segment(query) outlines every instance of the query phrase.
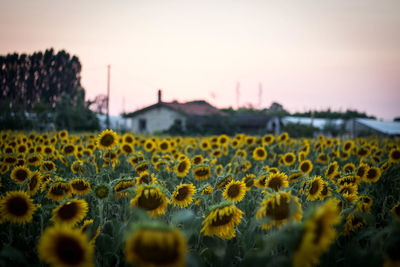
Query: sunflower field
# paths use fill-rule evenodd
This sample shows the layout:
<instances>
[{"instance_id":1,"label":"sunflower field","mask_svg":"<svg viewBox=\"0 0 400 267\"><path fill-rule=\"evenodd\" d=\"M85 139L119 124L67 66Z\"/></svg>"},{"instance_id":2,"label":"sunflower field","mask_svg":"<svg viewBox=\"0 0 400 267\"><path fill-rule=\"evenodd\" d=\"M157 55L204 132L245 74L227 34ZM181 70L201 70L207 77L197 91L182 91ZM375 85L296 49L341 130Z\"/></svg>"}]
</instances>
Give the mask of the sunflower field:
<instances>
[{"instance_id":1,"label":"sunflower field","mask_svg":"<svg viewBox=\"0 0 400 267\"><path fill-rule=\"evenodd\" d=\"M295 139L284 133L280 135L250 136L245 134L196 137L145 136L133 133L120 134L108 129L100 133L73 133L63 130L58 132L0 132L1 157L0 162L0 266L164 266L400 266L400 140L372 137L350 139L328 138L322 136L312 139Z\"/></svg>"}]
</instances>

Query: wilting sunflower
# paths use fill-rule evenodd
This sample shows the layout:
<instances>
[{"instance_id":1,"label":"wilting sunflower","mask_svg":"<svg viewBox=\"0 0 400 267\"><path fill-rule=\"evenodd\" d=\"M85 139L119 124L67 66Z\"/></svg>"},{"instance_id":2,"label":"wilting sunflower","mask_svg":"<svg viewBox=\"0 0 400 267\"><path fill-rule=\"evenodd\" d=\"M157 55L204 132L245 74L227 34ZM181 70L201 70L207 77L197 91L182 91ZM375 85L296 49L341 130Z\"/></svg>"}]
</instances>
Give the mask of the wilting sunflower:
<instances>
[{"instance_id":1,"label":"wilting sunflower","mask_svg":"<svg viewBox=\"0 0 400 267\"><path fill-rule=\"evenodd\" d=\"M69 226L73 226L80 222L86 215L88 211L88 203L84 200L73 199L69 201L61 204L52 211L53 216L51 217L51 221L52 221L57 224L64 224Z\"/></svg>"},{"instance_id":2,"label":"wilting sunflower","mask_svg":"<svg viewBox=\"0 0 400 267\"><path fill-rule=\"evenodd\" d=\"M214 206L210 208L210 212L203 222L203 226L200 233L204 233L205 236L211 236L215 235L223 239L231 239L236 236L235 226L241 223L243 212L234 205L229 202L225 202L218 205Z\"/></svg>"},{"instance_id":3,"label":"wilting sunflower","mask_svg":"<svg viewBox=\"0 0 400 267\"><path fill-rule=\"evenodd\" d=\"M136 174L137 172L140 176L140 174L149 170L149 164L146 162L140 162L142 163L138 163L135 167Z\"/></svg>"},{"instance_id":4,"label":"wilting sunflower","mask_svg":"<svg viewBox=\"0 0 400 267\"><path fill-rule=\"evenodd\" d=\"M242 181L231 181L230 183L226 185L225 189L222 195L226 200L234 202L241 202L244 197L246 193L246 184Z\"/></svg>"},{"instance_id":5,"label":"wilting sunflower","mask_svg":"<svg viewBox=\"0 0 400 267\"><path fill-rule=\"evenodd\" d=\"M55 226L46 228L40 238L38 246L38 254L40 259L52 266L60 266L67 267L65 266L89 267L94 266L93 260L94 246L89 243L87 236L78 229L71 229L70 227L62 225L55 225Z\"/></svg>"},{"instance_id":6,"label":"wilting sunflower","mask_svg":"<svg viewBox=\"0 0 400 267\"><path fill-rule=\"evenodd\" d=\"M71 184L72 193L78 195L83 196L87 195L91 191L91 187L89 182L81 178L74 178L76 179L72 179L69 183Z\"/></svg>"},{"instance_id":7,"label":"wilting sunflower","mask_svg":"<svg viewBox=\"0 0 400 267\"><path fill-rule=\"evenodd\" d=\"M191 163L189 159L185 157L185 158L179 161L175 169L175 173L176 173L178 177L185 177L189 171L191 167Z\"/></svg>"},{"instance_id":8,"label":"wilting sunflower","mask_svg":"<svg viewBox=\"0 0 400 267\"><path fill-rule=\"evenodd\" d=\"M32 200L26 192L22 191L8 191L5 196L0 199L0 215L3 219L12 223L22 224L27 223L32 221L32 216L36 208Z\"/></svg>"},{"instance_id":9,"label":"wilting sunflower","mask_svg":"<svg viewBox=\"0 0 400 267\"><path fill-rule=\"evenodd\" d=\"M192 196L194 195L195 191L195 186L192 185L194 184L180 184L182 185L178 185L172 195L172 202L174 206L178 206L181 208L187 207L188 205L192 203L193 199Z\"/></svg>"},{"instance_id":10,"label":"wilting sunflower","mask_svg":"<svg viewBox=\"0 0 400 267\"><path fill-rule=\"evenodd\" d=\"M268 187L274 190L274 191L278 191L283 187L288 187L289 185L288 180L288 176L284 173L279 172L275 173L271 173L268 175L268 179L266 182L266 187Z\"/></svg>"},{"instance_id":11,"label":"wilting sunflower","mask_svg":"<svg viewBox=\"0 0 400 267\"><path fill-rule=\"evenodd\" d=\"M27 168L23 166L18 166L14 167L10 175L10 178L16 182L18 184L22 184L30 177L31 173L31 171Z\"/></svg>"},{"instance_id":12,"label":"wilting sunflower","mask_svg":"<svg viewBox=\"0 0 400 267\"><path fill-rule=\"evenodd\" d=\"M109 188L108 184L100 184L96 185L93 191L95 195L95 197L99 199L103 199L108 197L111 191L110 186Z\"/></svg>"},{"instance_id":13,"label":"wilting sunflower","mask_svg":"<svg viewBox=\"0 0 400 267\"><path fill-rule=\"evenodd\" d=\"M193 169L193 174L195 179L198 180L206 180L210 178L211 174L211 170L209 165L202 164L202 165L195 166Z\"/></svg>"},{"instance_id":14,"label":"wilting sunflower","mask_svg":"<svg viewBox=\"0 0 400 267\"><path fill-rule=\"evenodd\" d=\"M27 165L32 166L37 166L41 165L41 164L43 157L39 154L31 154L33 155L29 155L26 159Z\"/></svg>"},{"instance_id":15,"label":"wilting sunflower","mask_svg":"<svg viewBox=\"0 0 400 267\"><path fill-rule=\"evenodd\" d=\"M137 188L135 196L130 200L130 205L138 207L144 209L154 217L165 213L167 207L170 202L168 198L165 195L160 187L156 185L148 185L144 186L140 186Z\"/></svg>"},{"instance_id":16,"label":"wilting sunflower","mask_svg":"<svg viewBox=\"0 0 400 267\"><path fill-rule=\"evenodd\" d=\"M367 174L363 177L363 181L370 183L374 182L374 183L378 181L380 179L381 175L381 169L376 167L370 167L366 173Z\"/></svg>"},{"instance_id":17,"label":"wilting sunflower","mask_svg":"<svg viewBox=\"0 0 400 267\"><path fill-rule=\"evenodd\" d=\"M355 171L356 170L356 166L352 163L348 163L343 166L343 171L346 173L351 173Z\"/></svg>"},{"instance_id":18,"label":"wilting sunflower","mask_svg":"<svg viewBox=\"0 0 400 267\"><path fill-rule=\"evenodd\" d=\"M391 210L394 215L395 215L398 220L400 220L400 202L396 204Z\"/></svg>"},{"instance_id":19,"label":"wilting sunflower","mask_svg":"<svg viewBox=\"0 0 400 267\"><path fill-rule=\"evenodd\" d=\"M284 164L289 166L293 165L296 161L296 155L294 153L290 152L283 155L283 160Z\"/></svg>"},{"instance_id":20,"label":"wilting sunflower","mask_svg":"<svg viewBox=\"0 0 400 267\"><path fill-rule=\"evenodd\" d=\"M323 153L319 153L317 157L316 162L323 164L327 164L330 158L329 156Z\"/></svg>"},{"instance_id":21,"label":"wilting sunflower","mask_svg":"<svg viewBox=\"0 0 400 267\"><path fill-rule=\"evenodd\" d=\"M121 179L117 181L114 187L114 195L116 199L126 197L128 194L129 193L125 191L126 189L134 187L136 185L136 181L133 179L127 178L125 179Z\"/></svg>"},{"instance_id":22,"label":"wilting sunflower","mask_svg":"<svg viewBox=\"0 0 400 267\"><path fill-rule=\"evenodd\" d=\"M328 178L333 178L336 174L338 170L338 166L339 167L337 162L335 161L331 163L330 163L328 167L325 172L325 177Z\"/></svg>"},{"instance_id":23,"label":"wilting sunflower","mask_svg":"<svg viewBox=\"0 0 400 267\"><path fill-rule=\"evenodd\" d=\"M117 135L113 130L106 129L98 136L97 141L97 146L101 149L105 150L112 149L117 143L118 136Z\"/></svg>"},{"instance_id":24,"label":"wilting sunflower","mask_svg":"<svg viewBox=\"0 0 400 267\"><path fill-rule=\"evenodd\" d=\"M27 184L28 190L28 194L32 196L33 195L37 192L40 186L40 176L41 176L40 172L36 170L36 171L33 172L29 178L29 182Z\"/></svg>"},{"instance_id":25,"label":"wilting sunflower","mask_svg":"<svg viewBox=\"0 0 400 267\"><path fill-rule=\"evenodd\" d=\"M400 149L398 148L394 148L390 150L389 155L389 161L395 163L400 163Z\"/></svg>"},{"instance_id":26,"label":"wilting sunflower","mask_svg":"<svg viewBox=\"0 0 400 267\"><path fill-rule=\"evenodd\" d=\"M294 254L292 262L295 267L313 266L319 263L319 257L328 250L330 245L334 240L336 236L336 232L334 226L340 222L340 212L337 207L337 204L335 200L328 200L322 206L318 207L310 218L305 223L305 228L298 248Z\"/></svg>"},{"instance_id":27,"label":"wilting sunflower","mask_svg":"<svg viewBox=\"0 0 400 267\"><path fill-rule=\"evenodd\" d=\"M267 156L267 152L264 147L256 147L253 152L253 159L258 160L256 161L261 161L265 160Z\"/></svg>"},{"instance_id":28,"label":"wilting sunflower","mask_svg":"<svg viewBox=\"0 0 400 267\"><path fill-rule=\"evenodd\" d=\"M311 182L307 191L307 200L311 201L315 200L320 197L320 195L323 189L323 186L324 182L321 176L315 176Z\"/></svg>"},{"instance_id":29,"label":"wilting sunflower","mask_svg":"<svg viewBox=\"0 0 400 267\"><path fill-rule=\"evenodd\" d=\"M68 182L64 181L61 181L57 180L59 181L55 181L50 185L47 195L46 193L46 197L54 201L60 201L64 199L64 198L68 198L70 197L72 193L72 189L70 184Z\"/></svg>"},{"instance_id":30,"label":"wilting sunflower","mask_svg":"<svg viewBox=\"0 0 400 267\"><path fill-rule=\"evenodd\" d=\"M309 160L305 160L301 161L301 162L299 166L299 170L304 174L308 174L312 171L313 167L313 165L311 161Z\"/></svg>"},{"instance_id":31,"label":"wilting sunflower","mask_svg":"<svg viewBox=\"0 0 400 267\"><path fill-rule=\"evenodd\" d=\"M185 259L187 250L187 244L181 232L175 229L159 224L153 223L143 225L135 225L131 233L125 242L125 259L134 266L149 266L182 267L186 265Z\"/></svg>"},{"instance_id":32,"label":"wilting sunflower","mask_svg":"<svg viewBox=\"0 0 400 267\"><path fill-rule=\"evenodd\" d=\"M271 222L262 224L262 229L268 229L274 225L279 228L281 225L288 221L297 221L301 220L302 216L302 212L301 205L298 200L297 197L293 196L289 193L283 192L275 193L266 199L262 201L261 206L257 212L256 219L271 219Z\"/></svg>"}]
</instances>

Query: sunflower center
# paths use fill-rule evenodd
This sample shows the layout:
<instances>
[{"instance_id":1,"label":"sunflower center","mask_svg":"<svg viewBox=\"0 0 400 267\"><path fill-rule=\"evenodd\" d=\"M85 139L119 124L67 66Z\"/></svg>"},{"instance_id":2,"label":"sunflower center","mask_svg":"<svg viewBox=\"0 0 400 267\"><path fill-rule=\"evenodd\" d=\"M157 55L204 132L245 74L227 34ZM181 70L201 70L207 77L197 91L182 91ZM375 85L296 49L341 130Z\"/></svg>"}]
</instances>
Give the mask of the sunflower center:
<instances>
[{"instance_id":1,"label":"sunflower center","mask_svg":"<svg viewBox=\"0 0 400 267\"><path fill-rule=\"evenodd\" d=\"M367 179L373 179L377 176L377 172L376 170L371 168L367 173Z\"/></svg>"},{"instance_id":2,"label":"sunflower center","mask_svg":"<svg viewBox=\"0 0 400 267\"><path fill-rule=\"evenodd\" d=\"M306 163L301 164L300 168L302 172L307 172L308 171L310 167L309 163L305 162Z\"/></svg>"},{"instance_id":3,"label":"sunflower center","mask_svg":"<svg viewBox=\"0 0 400 267\"><path fill-rule=\"evenodd\" d=\"M146 164L142 164L138 166L137 165L136 171L140 173L145 171L148 170L148 165Z\"/></svg>"},{"instance_id":4,"label":"sunflower center","mask_svg":"<svg viewBox=\"0 0 400 267\"><path fill-rule=\"evenodd\" d=\"M365 169L363 168L359 168L357 171L357 176L363 177L365 172Z\"/></svg>"},{"instance_id":5,"label":"sunflower center","mask_svg":"<svg viewBox=\"0 0 400 267\"><path fill-rule=\"evenodd\" d=\"M114 143L114 139L113 135L109 134L105 134L100 140L100 144L103 146L107 147L112 145Z\"/></svg>"},{"instance_id":6,"label":"sunflower center","mask_svg":"<svg viewBox=\"0 0 400 267\"><path fill-rule=\"evenodd\" d=\"M313 195L317 193L319 189L319 185L317 181L315 181L311 183L311 186L309 192L310 195Z\"/></svg>"},{"instance_id":7,"label":"sunflower center","mask_svg":"<svg viewBox=\"0 0 400 267\"><path fill-rule=\"evenodd\" d=\"M23 198L19 197L15 197L10 199L6 202L6 204L8 212L14 215L15 216L24 216L28 210L28 205L27 201Z\"/></svg>"},{"instance_id":8,"label":"sunflower center","mask_svg":"<svg viewBox=\"0 0 400 267\"><path fill-rule=\"evenodd\" d=\"M256 152L259 157L264 157L265 155L264 151L262 149L258 149Z\"/></svg>"},{"instance_id":9,"label":"sunflower center","mask_svg":"<svg viewBox=\"0 0 400 267\"><path fill-rule=\"evenodd\" d=\"M184 186L186 187L181 187L183 188L178 189L178 193L175 197L176 200L181 201L185 199L188 196L189 192L189 191L188 187Z\"/></svg>"},{"instance_id":10,"label":"sunflower center","mask_svg":"<svg viewBox=\"0 0 400 267\"><path fill-rule=\"evenodd\" d=\"M330 165L332 166L329 166L327 174L327 176L331 175L334 171L335 169L334 165Z\"/></svg>"},{"instance_id":11,"label":"sunflower center","mask_svg":"<svg viewBox=\"0 0 400 267\"><path fill-rule=\"evenodd\" d=\"M73 187L73 188L79 191L82 191L88 188L87 184L83 181L82 180L79 180L74 182L70 185Z\"/></svg>"},{"instance_id":12,"label":"sunflower center","mask_svg":"<svg viewBox=\"0 0 400 267\"><path fill-rule=\"evenodd\" d=\"M29 185L29 189L32 190L34 189L38 182L38 178L37 175L34 175L30 180Z\"/></svg>"},{"instance_id":13,"label":"sunflower center","mask_svg":"<svg viewBox=\"0 0 400 267\"><path fill-rule=\"evenodd\" d=\"M294 159L292 155L287 155L285 158L286 162L287 162L291 163L293 160Z\"/></svg>"},{"instance_id":14,"label":"sunflower center","mask_svg":"<svg viewBox=\"0 0 400 267\"><path fill-rule=\"evenodd\" d=\"M11 164L13 164L18 160L14 157L6 157L5 160L6 163Z\"/></svg>"},{"instance_id":15,"label":"sunflower center","mask_svg":"<svg viewBox=\"0 0 400 267\"><path fill-rule=\"evenodd\" d=\"M324 196L328 194L328 187L325 185L324 184L322 191L321 190L321 195Z\"/></svg>"},{"instance_id":16,"label":"sunflower center","mask_svg":"<svg viewBox=\"0 0 400 267\"><path fill-rule=\"evenodd\" d=\"M66 236L62 236L60 237L59 237L55 245L55 251L60 261L66 264L71 265L76 265L82 263L84 260L84 250L81 245L78 241L70 237Z\"/></svg>"},{"instance_id":17,"label":"sunflower center","mask_svg":"<svg viewBox=\"0 0 400 267\"><path fill-rule=\"evenodd\" d=\"M135 254L139 256L143 261L151 263L155 265L173 265L179 258L179 254L178 249L179 245L176 239L174 237L172 246L161 246L156 242L151 242L153 243L148 242L145 244L143 243L141 238L135 239L135 244L133 249ZM167 239L167 236L164 237Z\"/></svg>"},{"instance_id":18,"label":"sunflower center","mask_svg":"<svg viewBox=\"0 0 400 267\"><path fill-rule=\"evenodd\" d=\"M72 202L71 203L67 203L62 206L58 211L58 213L59 217L63 220L68 220L76 216L76 215L78 211L78 207L76 203Z\"/></svg>"},{"instance_id":19,"label":"sunflower center","mask_svg":"<svg viewBox=\"0 0 400 267\"><path fill-rule=\"evenodd\" d=\"M55 166L51 163L45 163L43 164L46 170L49 171L53 170L53 166Z\"/></svg>"},{"instance_id":20,"label":"sunflower center","mask_svg":"<svg viewBox=\"0 0 400 267\"><path fill-rule=\"evenodd\" d=\"M195 171L195 174L200 177L203 177L208 175L209 173L208 169L204 168L205 169L200 169Z\"/></svg>"},{"instance_id":21,"label":"sunflower center","mask_svg":"<svg viewBox=\"0 0 400 267\"><path fill-rule=\"evenodd\" d=\"M58 185L53 187L51 187L51 193L52 195L61 196L65 193L66 193L70 190L62 185Z\"/></svg>"},{"instance_id":22,"label":"sunflower center","mask_svg":"<svg viewBox=\"0 0 400 267\"><path fill-rule=\"evenodd\" d=\"M399 160L400 158L400 150L394 150L391 154L392 159L397 160Z\"/></svg>"},{"instance_id":23,"label":"sunflower center","mask_svg":"<svg viewBox=\"0 0 400 267\"><path fill-rule=\"evenodd\" d=\"M160 195L156 194L153 196L150 194L149 193L147 198L145 194L143 194L139 197L138 202L138 206L146 210L152 210L157 209L162 203L162 199L158 196Z\"/></svg>"},{"instance_id":24,"label":"sunflower center","mask_svg":"<svg viewBox=\"0 0 400 267\"><path fill-rule=\"evenodd\" d=\"M160 146L161 149L163 150L167 150L168 149L168 145L166 143L162 143Z\"/></svg>"},{"instance_id":25,"label":"sunflower center","mask_svg":"<svg viewBox=\"0 0 400 267\"><path fill-rule=\"evenodd\" d=\"M276 177L272 178L269 182L268 187L272 188L273 190L278 191L281 186L282 186L282 182L280 178L279 177Z\"/></svg>"},{"instance_id":26,"label":"sunflower center","mask_svg":"<svg viewBox=\"0 0 400 267\"><path fill-rule=\"evenodd\" d=\"M186 163L183 161L179 163L178 168L178 172L184 172L186 169Z\"/></svg>"},{"instance_id":27,"label":"sunflower center","mask_svg":"<svg viewBox=\"0 0 400 267\"><path fill-rule=\"evenodd\" d=\"M233 213L229 215L224 214L223 216L219 216L220 214L219 212L218 214L215 218L215 220L212 220L211 226L220 226L225 225L231 222L231 221L233 217Z\"/></svg>"},{"instance_id":28,"label":"sunflower center","mask_svg":"<svg viewBox=\"0 0 400 267\"><path fill-rule=\"evenodd\" d=\"M231 185L228 189L227 194L230 198L234 198L239 195L240 191L240 186L236 184Z\"/></svg>"},{"instance_id":29,"label":"sunflower center","mask_svg":"<svg viewBox=\"0 0 400 267\"><path fill-rule=\"evenodd\" d=\"M96 190L96 195L101 198L102 198L106 196L107 196L108 192L108 189L106 188L101 187Z\"/></svg>"},{"instance_id":30,"label":"sunflower center","mask_svg":"<svg viewBox=\"0 0 400 267\"><path fill-rule=\"evenodd\" d=\"M280 204L278 205L277 205L276 201L274 206L271 202L268 203L268 207L266 213L267 216L271 217L275 220L281 220L286 219L289 217L290 213L290 209L289 204L286 198L284 198L281 196Z\"/></svg>"},{"instance_id":31,"label":"sunflower center","mask_svg":"<svg viewBox=\"0 0 400 267\"><path fill-rule=\"evenodd\" d=\"M38 157L34 156L33 156L29 158L28 161L30 163L35 163L35 162L39 161Z\"/></svg>"},{"instance_id":32,"label":"sunflower center","mask_svg":"<svg viewBox=\"0 0 400 267\"><path fill-rule=\"evenodd\" d=\"M21 170L17 170L15 174L15 178L19 181L25 181L28 177L28 172L26 170L20 169Z\"/></svg>"},{"instance_id":33,"label":"sunflower center","mask_svg":"<svg viewBox=\"0 0 400 267\"><path fill-rule=\"evenodd\" d=\"M70 145L68 145L64 148L64 152L67 154L69 154L73 152L74 150L74 146Z\"/></svg>"}]
</instances>

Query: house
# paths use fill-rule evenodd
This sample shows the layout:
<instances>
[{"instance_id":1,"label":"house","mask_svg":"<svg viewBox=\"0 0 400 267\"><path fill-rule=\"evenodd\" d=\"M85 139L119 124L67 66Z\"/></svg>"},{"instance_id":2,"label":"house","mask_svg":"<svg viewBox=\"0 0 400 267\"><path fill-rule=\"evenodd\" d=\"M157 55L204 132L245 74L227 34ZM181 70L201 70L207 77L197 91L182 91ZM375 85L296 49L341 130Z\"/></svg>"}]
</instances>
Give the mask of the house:
<instances>
[{"instance_id":1,"label":"house","mask_svg":"<svg viewBox=\"0 0 400 267\"><path fill-rule=\"evenodd\" d=\"M380 137L391 137L400 136L400 122L394 121L381 121L372 119L356 118L348 121L346 125L346 130L351 133L352 133L353 137L362 136L372 135L376 135Z\"/></svg>"},{"instance_id":2,"label":"house","mask_svg":"<svg viewBox=\"0 0 400 267\"><path fill-rule=\"evenodd\" d=\"M182 103L176 101L170 102L163 102L162 100L161 90L158 91L158 102L155 104L125 115L127 122L127 128L133 132L150 133L157 131L164 131L170 129L172 125L177 124L185 131L189 120L201 117L215 115L225 116L225 113L214 107L205 101L201 100Z\"/></svg>"}]
</instances>

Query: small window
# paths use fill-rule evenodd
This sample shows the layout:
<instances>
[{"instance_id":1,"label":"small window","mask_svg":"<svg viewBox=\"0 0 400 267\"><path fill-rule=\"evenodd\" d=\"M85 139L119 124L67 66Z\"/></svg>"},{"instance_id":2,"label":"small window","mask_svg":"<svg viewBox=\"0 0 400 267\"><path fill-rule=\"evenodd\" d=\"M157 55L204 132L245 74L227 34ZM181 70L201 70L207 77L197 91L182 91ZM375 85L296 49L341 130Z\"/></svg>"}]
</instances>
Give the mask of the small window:
<instances>
[{"instance_id":1,"label":"small window","mask_svg":"<svg viewBox=\"0 0 400 267\"><path fill-rule=\"evenodd\" d=\"M146 131L146 119L139 119L139 131L141 132Z\"/></svg>"}]
</instances>

